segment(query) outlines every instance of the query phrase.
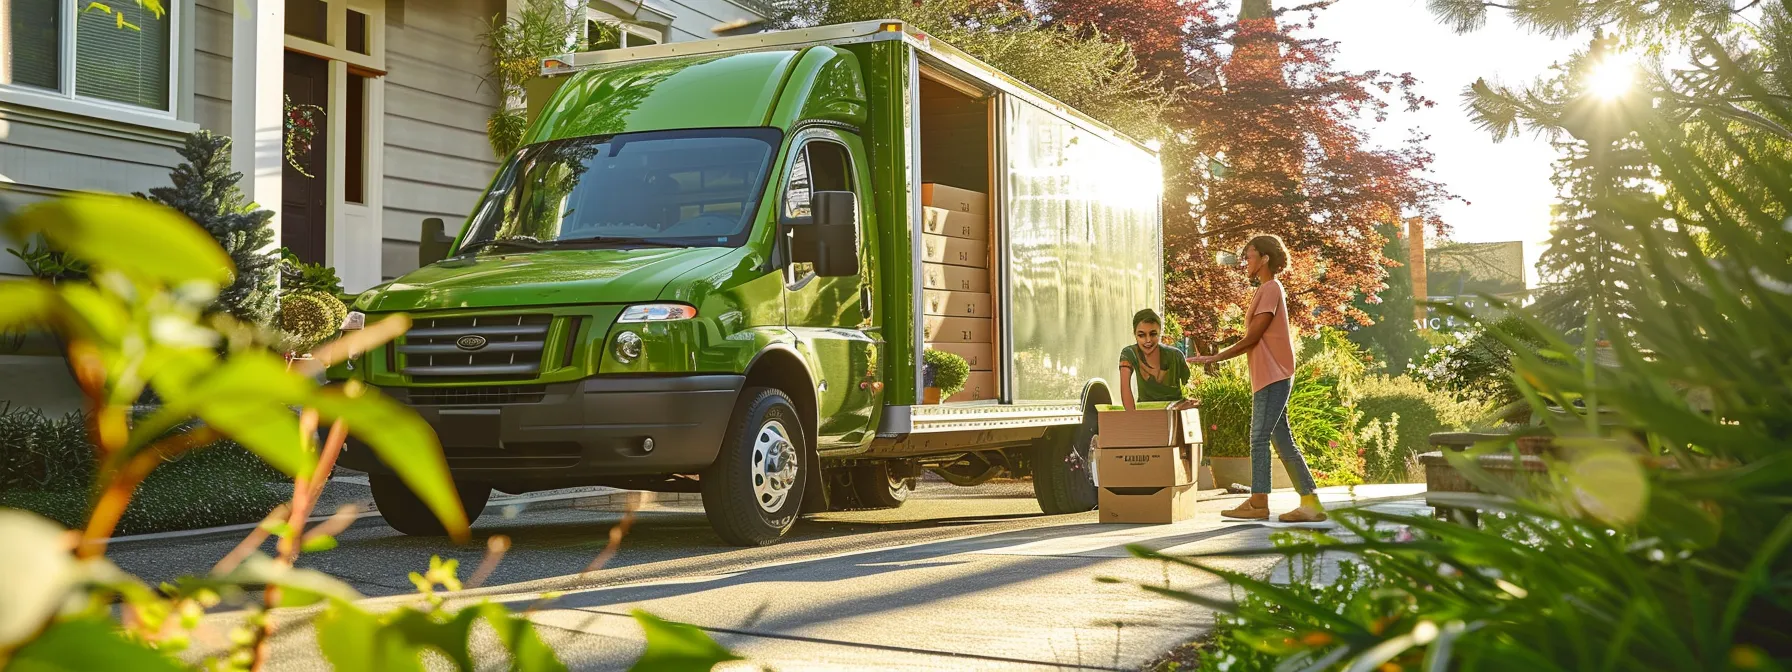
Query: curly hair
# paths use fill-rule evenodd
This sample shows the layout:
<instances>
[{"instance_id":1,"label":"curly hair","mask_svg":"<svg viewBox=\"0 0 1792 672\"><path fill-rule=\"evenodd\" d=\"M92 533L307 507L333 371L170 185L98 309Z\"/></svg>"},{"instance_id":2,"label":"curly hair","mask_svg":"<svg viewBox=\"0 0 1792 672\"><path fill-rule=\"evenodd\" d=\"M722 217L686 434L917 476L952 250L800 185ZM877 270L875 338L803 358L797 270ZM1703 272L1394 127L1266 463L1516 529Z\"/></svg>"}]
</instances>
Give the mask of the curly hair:
<instances>
[{"instance_id":1,"label":"curly hair","mask_svg":"<svg viewBox=\"0 0 1792 672\"><path fill-rule=\"evenodd\" d=\"M1246 245L1245 249L1256 249L1259 254L1268 258L1269 267L1272 273L1279 274L1287 268L1289 256L1282 239L1278 236L1271 234L1263 234L1252 237ZM1240 250L1240 257L1244 257L1244 249Z\"/></svg>"}]
</instances>

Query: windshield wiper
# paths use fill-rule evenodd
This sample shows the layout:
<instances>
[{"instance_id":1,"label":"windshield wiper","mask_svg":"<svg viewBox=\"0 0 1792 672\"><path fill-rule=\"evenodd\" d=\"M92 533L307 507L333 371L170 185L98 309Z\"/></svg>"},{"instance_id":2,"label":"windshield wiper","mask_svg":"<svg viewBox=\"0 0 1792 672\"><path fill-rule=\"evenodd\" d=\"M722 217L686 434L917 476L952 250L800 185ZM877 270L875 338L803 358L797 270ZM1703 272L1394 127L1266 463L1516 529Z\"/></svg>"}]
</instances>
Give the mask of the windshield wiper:
<instances>
[{"instance_id":1,"label":"windshield wiper","mask_svg":"<svg viewBox=\"0 0 1792 672\"><path fill-rule=\"evenodd\" d=\"M485 247L498 246L509 246L532 250L543 250L551 247L534 238L519 236L505 238L480 241L463 246L459 252L464 255Z\"/></svg>"},{"instance_id":2,"label":"windshield wiper","mask_svg":"<svg viewBox=\"0 0 1792 672\"><path fill-rule=\"evenodd\" d=\"M632 245L671 248L683 248L688 246L653 238L616 236L598 236L553 241L555 246L564 247L598 247L618 245Z\"/></svg>"}]
</instances>

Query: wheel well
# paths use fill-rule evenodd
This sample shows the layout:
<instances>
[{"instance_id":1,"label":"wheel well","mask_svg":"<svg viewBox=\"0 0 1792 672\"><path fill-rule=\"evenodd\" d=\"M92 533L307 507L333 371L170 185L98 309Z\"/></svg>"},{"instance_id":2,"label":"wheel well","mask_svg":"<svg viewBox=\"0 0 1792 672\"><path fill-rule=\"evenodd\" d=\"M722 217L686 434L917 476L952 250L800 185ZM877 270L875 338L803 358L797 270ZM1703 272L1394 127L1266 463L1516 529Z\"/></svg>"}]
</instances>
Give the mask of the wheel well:
<instances>
[{"instance_id":1,"label":"wheel well","mask_svg":"<svg viewBox=\"0 0 1792 672\"><path fill-rule=\"evenodd\" d=\"M1112 398L1106 382L1099 379L1095 379L1086 384L1082 394L1082 405L1086 414L1090 413L1096 406L1113 404Z\"/></svg>"},{"instance_id":2,"label":"wheel well","mask_svg":"<svg viewBox=\"0 0 1792 672\"><path fill-rule=\"evenodd\" d=\"M762 354L750 367L746 375L745 387L766 387L778 389L787 395L799 413L805 438L811 449L817 445L817 426L818 403L806 367L798 357L784 350L771 350Z\"/></svg>"}]
</instances>

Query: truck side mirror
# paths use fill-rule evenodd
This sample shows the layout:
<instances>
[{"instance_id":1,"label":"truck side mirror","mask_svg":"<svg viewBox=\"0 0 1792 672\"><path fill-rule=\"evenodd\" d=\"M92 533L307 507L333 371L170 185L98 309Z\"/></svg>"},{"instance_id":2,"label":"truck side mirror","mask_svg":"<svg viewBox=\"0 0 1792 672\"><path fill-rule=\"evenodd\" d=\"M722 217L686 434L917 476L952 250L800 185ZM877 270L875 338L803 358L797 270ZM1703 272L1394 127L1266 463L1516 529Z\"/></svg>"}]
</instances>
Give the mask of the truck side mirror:
<instances>
[{"instance_id":1,"label":"truck side mirror","mask_svg":"<svg viewBox=\"0 0 1792 672\"><path fill-rule=\"evenodd\" d=\"M860 271L859 246L859 232L856 194L848 191L819 191L811 193L811 216L809 224L793 226L791 250L796 263L814 263L816 274L823 277L842 277L858 275Z\"/></svg>"},{"instance_id":2,"label":"truck side mirror","mask_svg":"<svg viewBox=\"0 0 1792 672\"><path fill-rule=\"evenodd\" d=\"M446 258L449 253L454 241L453 237L446 235L444 219L431 217L423 220L418 252L418 268L426 266Z\"/></svg>"}]
</instances>

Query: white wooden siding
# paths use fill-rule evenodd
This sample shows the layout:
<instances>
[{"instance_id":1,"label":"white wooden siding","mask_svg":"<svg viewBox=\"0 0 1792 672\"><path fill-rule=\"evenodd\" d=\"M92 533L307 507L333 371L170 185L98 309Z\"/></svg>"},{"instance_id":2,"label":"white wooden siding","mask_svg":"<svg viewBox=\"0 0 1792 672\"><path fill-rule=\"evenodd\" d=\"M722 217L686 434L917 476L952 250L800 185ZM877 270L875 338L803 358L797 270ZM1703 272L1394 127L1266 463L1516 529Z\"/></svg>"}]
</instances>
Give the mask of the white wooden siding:
<instances>
[{"instance_id":1,"label":"white wooden siding","mask_svg":"<svg viewBox=\"0 0 1792 672\"><path fill-rule=\"evenodd\" d=\"M497 166L485 132L486 121L499 102L495 90L484 83L491 55L482 48L479 40L491 17L504 11L503 0L447 0L425 4L411 0L402 14L402 24L394 13L387 24L387 66L382 228L381 276L390 279L416 268L415 251L423 218L442 217L453 231L463 222Z\"/></svg>"}]
</instances>

